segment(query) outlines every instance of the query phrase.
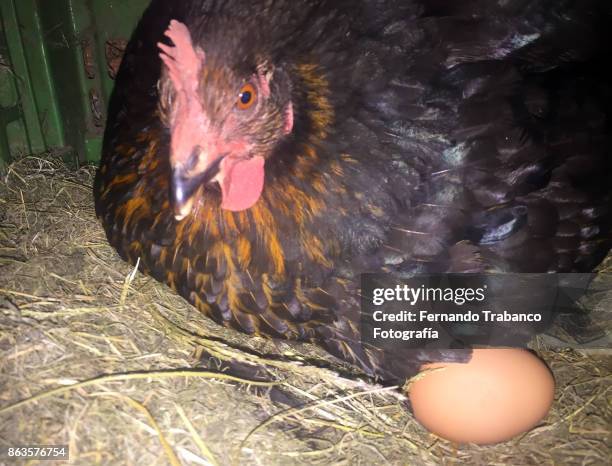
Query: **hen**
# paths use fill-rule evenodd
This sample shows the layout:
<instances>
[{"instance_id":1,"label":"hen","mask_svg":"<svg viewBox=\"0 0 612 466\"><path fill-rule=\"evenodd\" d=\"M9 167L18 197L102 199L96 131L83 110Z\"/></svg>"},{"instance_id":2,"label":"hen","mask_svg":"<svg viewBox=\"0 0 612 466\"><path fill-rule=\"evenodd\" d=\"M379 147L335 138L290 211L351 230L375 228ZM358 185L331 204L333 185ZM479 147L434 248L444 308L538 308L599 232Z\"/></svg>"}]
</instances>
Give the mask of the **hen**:
<instances>
[{"instance_id":1,"label":"hen","mask_svg":"<svg viewBox=\"0 0 612 466\"><path fill-rule=\"evenodd\" d=\"M393 355L360 343L358 281L362 272L457 272L500 271L527 272L590 271L603 259L611 245L612 171L610 152L610 73L612 4L606 0L509 0L504 2L420 0L257 0L250 2L227 0L153 0L128 44L110 104L102 160L95 182L96 211L111 243L130 263L140 258L143 271L170 286L217 323L251 334L313 342L386 382L397 383L414 374L424 361L465 360L470 354L444 350L413 350Z\"/></svg>"}]
</instances>

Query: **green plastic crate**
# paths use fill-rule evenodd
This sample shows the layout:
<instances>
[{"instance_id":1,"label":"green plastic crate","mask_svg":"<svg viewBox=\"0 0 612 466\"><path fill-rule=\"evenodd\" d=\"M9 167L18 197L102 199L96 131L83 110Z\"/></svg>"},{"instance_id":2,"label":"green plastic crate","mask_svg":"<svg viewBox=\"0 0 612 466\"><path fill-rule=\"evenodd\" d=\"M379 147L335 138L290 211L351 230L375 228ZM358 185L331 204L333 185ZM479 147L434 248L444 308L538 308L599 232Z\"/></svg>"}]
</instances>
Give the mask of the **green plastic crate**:
<instances>
[{"instance_id":1,"label":"green plastic crate","mask_svg":"<svg viewBox=\"0 0 612 466\"><path fill-rule=\"evenodd\" d=\"M8 162L13 156L60 149L75 156L79 162L99 160L107 104L113 85L112 73L119 61L121 52L149 0L0 0L0 164Z\"/></svg>"}]
</instances>

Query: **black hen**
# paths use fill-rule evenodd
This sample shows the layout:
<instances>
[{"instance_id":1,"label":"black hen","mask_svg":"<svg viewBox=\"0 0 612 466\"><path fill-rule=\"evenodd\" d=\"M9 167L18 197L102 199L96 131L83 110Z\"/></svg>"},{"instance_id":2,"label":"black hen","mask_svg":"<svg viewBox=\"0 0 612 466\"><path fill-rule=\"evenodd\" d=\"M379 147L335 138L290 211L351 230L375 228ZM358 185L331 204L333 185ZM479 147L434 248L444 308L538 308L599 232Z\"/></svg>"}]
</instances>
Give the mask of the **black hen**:
<instances>
[{"instance_id":1,"label":"black hen","mask_svg":"<svg viewBox=\"0 0 612 466\"><path fill-rule=\"evenodd\" d=\"M424 361L465 360L467 354L450 351L413 351L392 355L360 344L358 278L364 272L590 271L610 250L612 178L609 131L612 77L606 65L610 58L612 5L608 0L522 0L494 1L260 0L245 2L226 0L153 0L128 45L110 107L102 162L95 184L96 209L112 245L131 263L140 258L144 271L165 282L214 320L247 333L314 342L387 382L398 382L413 374Z\"/></svg>"}]
</instances>

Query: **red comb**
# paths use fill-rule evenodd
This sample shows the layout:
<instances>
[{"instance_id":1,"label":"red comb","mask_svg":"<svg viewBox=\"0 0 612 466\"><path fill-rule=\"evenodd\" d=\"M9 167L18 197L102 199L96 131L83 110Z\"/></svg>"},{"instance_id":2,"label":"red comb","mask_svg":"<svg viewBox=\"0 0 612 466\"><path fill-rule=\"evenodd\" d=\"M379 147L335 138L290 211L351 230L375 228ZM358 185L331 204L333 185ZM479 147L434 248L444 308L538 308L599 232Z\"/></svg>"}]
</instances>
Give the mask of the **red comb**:
<instances>
[{"instance_id":1,"label":"red comb","mask_svg":"<svg viewBox=\"0 0 612 466\"><path fill-rule=\"evenodd\" d=\"M171 20L168 28L164 35L173 41L174 46L169 46L160 42L157 45L161 51L159 55L161 59L165 64L168 70L170 78L177 92L184 91L188 93L196 92L198 84L198 76L202 67L204 58L204 52L199 48L194 48L189 30L186 25L176 20Z\"/></svg>"}]
</instances>

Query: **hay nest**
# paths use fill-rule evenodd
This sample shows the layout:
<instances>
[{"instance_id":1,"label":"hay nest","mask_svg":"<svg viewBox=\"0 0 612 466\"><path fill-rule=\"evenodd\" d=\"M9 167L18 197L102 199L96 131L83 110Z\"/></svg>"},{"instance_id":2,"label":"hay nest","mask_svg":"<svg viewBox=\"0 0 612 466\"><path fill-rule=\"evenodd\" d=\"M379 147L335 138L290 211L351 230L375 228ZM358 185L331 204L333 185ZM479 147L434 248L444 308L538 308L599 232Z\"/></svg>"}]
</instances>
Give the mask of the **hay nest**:
<instances>
[{"instance_id":1,"label":"hay nest","mask_svg":"<svg viewBox=\"0 0 612 466\"><path fill-rule=\"evenodd\" d=\"M309 344L296 347L245 336L214 325L166 287L130 268L109 246L94 214L91 190L94 168L69 169L57 156L23 157L9 166L0 183L0 435L2 444L69 444L72 464L123 464L146 465L179 464L419 464L604 465L609 461L611 352L547 351L540 353L554 372L558 386L554 407L541 426L515 440L492 447L457 446L429 434L409 415L402 397L396 391L338 375L343 367ZM216 361L256 362L265 381L255 384L213 370ZM207 355L210 369L193 370L199 357L194 348ZM312 361L326 362L327 368L317 367Z\"/></svg>"}]
</instances>

